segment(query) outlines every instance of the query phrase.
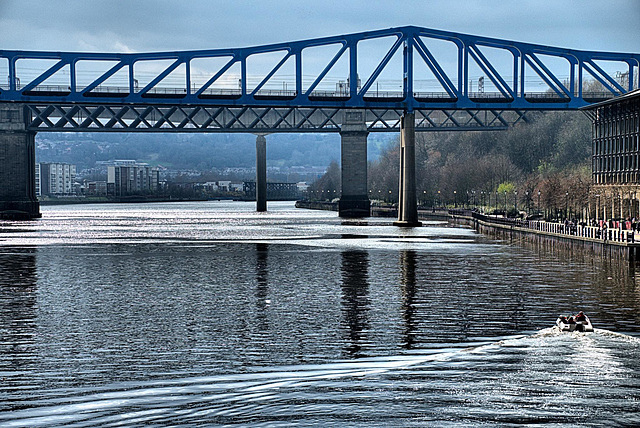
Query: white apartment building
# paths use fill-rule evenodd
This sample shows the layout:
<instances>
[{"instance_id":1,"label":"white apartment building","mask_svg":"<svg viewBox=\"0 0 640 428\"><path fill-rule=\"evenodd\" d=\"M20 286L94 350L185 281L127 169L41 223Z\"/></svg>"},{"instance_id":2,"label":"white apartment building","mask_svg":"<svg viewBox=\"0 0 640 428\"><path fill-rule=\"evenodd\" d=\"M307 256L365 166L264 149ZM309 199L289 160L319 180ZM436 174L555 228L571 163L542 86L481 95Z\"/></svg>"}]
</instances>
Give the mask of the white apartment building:
<instances>
[{"instance_id":1,"label":"white apartment building","mask_svg":"<svg viewBox=\"0 0 640 428\"><path fill-rule=\"evenodd\" d=\"M36 163L36 195L41 196L45 195L50 196L62 196L75 194L75 190L74 185L76 177L76 165L61 163Z\"/></svg>"}]
</instances>

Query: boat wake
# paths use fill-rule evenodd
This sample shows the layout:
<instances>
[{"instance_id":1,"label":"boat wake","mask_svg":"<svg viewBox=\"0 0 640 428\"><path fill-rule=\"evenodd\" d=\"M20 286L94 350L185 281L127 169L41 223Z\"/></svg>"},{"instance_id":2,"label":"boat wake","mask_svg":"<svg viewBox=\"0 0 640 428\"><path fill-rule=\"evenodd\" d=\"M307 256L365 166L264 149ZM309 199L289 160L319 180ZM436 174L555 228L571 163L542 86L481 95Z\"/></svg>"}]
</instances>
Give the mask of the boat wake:
<instances>
[{"instance_id":1,"label":"boat wake","mask_svg":"<svg viewBox=\"0 0 640 428\"><path fill-rule=\"evenodd\" d=\"M0 415L0 425L8 427L114 425L173 424L243 424L276 426L316 424L350 426L363 424L378 425L411 425L410 421L464 421L463 426L490 423L509 424L525 421L554 424L621 421L632 424L640 421L632 403L640 399L640 384L637 367L628 367L620 360L631 354L640 357L640 339L600 329L590 333L563 333L553 326L533 334L490 339L462 344L434 344L433 348L402 355L359 359L317 364L246 368L244 373L216 374L209 376L171 378L170 373L162 379L124 382L97 387L83 386L76 389L39 391L37 396L10 397ZM557 365L565 357L570 364Z\"/></svg>"}]
</instances>

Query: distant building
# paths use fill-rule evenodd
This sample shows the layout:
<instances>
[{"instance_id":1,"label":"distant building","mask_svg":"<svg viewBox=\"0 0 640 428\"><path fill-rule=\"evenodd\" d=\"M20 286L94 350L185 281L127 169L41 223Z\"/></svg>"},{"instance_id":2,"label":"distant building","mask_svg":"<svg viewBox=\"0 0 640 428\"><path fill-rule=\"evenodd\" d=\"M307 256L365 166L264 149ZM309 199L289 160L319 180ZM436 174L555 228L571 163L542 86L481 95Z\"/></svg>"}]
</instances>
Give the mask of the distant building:
<instances>
[{"instance_id":1,"label":"distant building","mask_svg":"<svg viewBox=\"0 0 640 428\"><path fill-rule=\"evenodd\" d=\"M621 96L583 108L592 121L592 171L593 187L596 209L596 218L640 218L640 89Z\"/></svg>"},{"instance_id":2,"label":"distant building","mask_svg":"<svg viewBox=\"0 0 640 428\"><path fill-rule=\"evenodd\" d=\"M219 190L219 186L218 186L217 182L206 182L202 184L202 185L203 190L210 192L214 192Z\"/></svg>"},{"instance_id":3,"label":"distant building","mask_svg":"<svg viewBox=\"0 0 640 428\"><path fill-rule=\"evenodd\" d=\"M131 194L137 194L154 193L158 191L159 181L159 172L157 168L152 167L145 163L139 163L133 160L115 160L112 164L107 166L107 194L115 196L123 196Z\"/></svg>"},{"instance_id":4,"label":"distant building","mask_svg":"<svg viewBox=\"0 0 640 428\"><path fill-rule=\"evenodd\" d=\"M87 182L85 186L85 196L107 196L107 181L93 181L91 182Z\"/></svg>"},{"instance_id":5,"label":"distant building","mask_svg":"<svg viewBox=\"0 0 640 428\"><path fill-rule=\"evenodd\" d=\"M592 120L593 139L592 143L593 153L592 172L594 185L638 185L640 181L640 90L636 90L625 95L584 108Z\"/></svg>"},{"instance_id":6,"label":"distant building","mask_svg":"<svg viewBox=\"0 0 640 428\"><path fill-rule=\"evenodd\" d=\"M231 183L229 186L229 191L234 192L242 192L244 189L244 183Z\"/></svg>"},{"instance_id":7,"label":"distant building","mask_svg":"<svg viewBox=\"0 0 640 428\"><path fill-rule=\"evenodd\" d=\"M228 192L230 191L231 181L224 180L226 181L219 181L217 182L218 190L224 192Z\"/></svg>"},{"instance_id":8,"label":"distant building","mask_svg":"<svg viewBox=\"0 0 640 428\"><path fill-rule=\"evenodd\" d=\"M64 163L36 163L36 196L66 196L75 194L76 165Z\"/></svg>"}]
</instances>

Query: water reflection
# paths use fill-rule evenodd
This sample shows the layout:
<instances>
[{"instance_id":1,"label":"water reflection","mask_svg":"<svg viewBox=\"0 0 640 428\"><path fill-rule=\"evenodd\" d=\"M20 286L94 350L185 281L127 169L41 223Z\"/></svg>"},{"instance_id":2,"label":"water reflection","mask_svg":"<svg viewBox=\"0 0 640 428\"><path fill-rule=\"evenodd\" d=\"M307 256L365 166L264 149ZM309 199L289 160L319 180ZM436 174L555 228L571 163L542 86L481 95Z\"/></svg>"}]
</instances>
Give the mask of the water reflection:
<instances>
[{"instance_id":1,"label":"water reflection","mask_svg":"<svg viewBox=\"0 0 640 428\"><path fill-rule=\"evenodd\" d=\"M0 254L0 332L2 332L0 343L0 353L12 356L9 363L13 370L22 370L29 360L29 355L35 340L36 325L35 316L37 309L37 292L36 248L5 248Z\"/></svg>"},{"instance_id":2,"label":"water reflection","mask_svg":"<svg viewBox=\"0 0 640 428\"><path fill-rule=\"evenodd\" d=\"M345 323L348 328L348 346L345 348L349 356L356 357L362 356L362 349L366 339L363 333L368 327L369 322L368 313L370 304L369 295L369 256L367 252L360 250L347 250L342 253L342 263L341 267L342 281L342 303L345 319Z\"/></svg>"},{"instance_id":3,"label":"water reflection","mask_svg":"<svg viewBox=\"0 0 640 428\"><path fill-rule=\"evenodd\" d=\"M640 340L619 333L639 334L640 285L626 264L540 246L539 251L516 242L507 246L463 229L421 228L413 236L402 236L378 222L347 230L326 213L285 211L256 216L248 204L244 214L215 212L209 203L185 216L181 210L197 205L158 205L130 215L131 205L116 205L98 222L106 231L97 237L92 223L85 221L106 208L91 208L50 207L58 220L42 219L32 241L43 243L36 250L0 249L0 426L214 425L405 426L420 424L463 426L535 424L540 425L638 426ZM588 335L559 335L550 328L560 312L585 309L599 331ZM301 245L305 236L321 237L310 245ZM62 229L71 245L59 243Z\"/></svg>"},{"instance_id":4,"label":"water reflection","mask_svg":"<svg viewBox=\"0 0 640 428\"><path fill-rule=\"evenodd\" d=\"M37 251L36 247L29 247L25 248L4 248L0 254L0 286L21 287L25 288L34 287L37 281L37 275L35 262Z\"/></svg>"},{"instance_id":5,"label":"water reflection","mask_svg":"<svg viewBox=\"0 0 640 428\"><path fill-rule=\"evenodd\" d=\"M636 308L640 308L640 267L630 263L624 254L614 252L610 249L578 247L564 243L558 243L548 240L539 240L532 242L526 242L525 246L532 249L539 260L544 261L551 257L559 261L561 269L569 275L569 282L564 284L566 296L570 301L570 307L560 308L561 312L584 310L589 312L596 326L616 331L636 331L640 325L640 313ZM586 272L577 269L583 266Z\"/></svg>"},{"instance_id":6,"label":"water reflection","mask_svg":"<svg viewBox=\"0 0 640 428\"><path fill-rule=\"evenodd\" d=\"M269 244L265 243L257 243L255 248L256 254L256 275L257 285L256 290L257 310L257 319L260 331L267 331L269 327L266 314L266 310L269 305L268 294L268 258Z\"/></svg>"},{"instance_id":7,"label":"water reflection","mask_svg":"<svg viewBox=\"0 0 640 428\"><path fill-rule=\"evenodd\" d=\"M415 314L416 277L416 252L412 250L400 251L401 288L402 294L402 307L404 323L404 339L403 348L407 349L411 349L416 339Z\"/></svg>"}]
</instances>

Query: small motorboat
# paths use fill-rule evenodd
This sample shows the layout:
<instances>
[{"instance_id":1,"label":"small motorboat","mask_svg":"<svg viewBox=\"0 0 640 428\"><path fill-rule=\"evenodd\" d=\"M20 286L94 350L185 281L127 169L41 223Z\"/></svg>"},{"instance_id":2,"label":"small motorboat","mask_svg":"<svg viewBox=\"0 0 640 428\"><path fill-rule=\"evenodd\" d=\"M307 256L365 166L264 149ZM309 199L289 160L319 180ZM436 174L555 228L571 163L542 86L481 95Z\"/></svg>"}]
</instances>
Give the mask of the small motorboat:
<instances>
[{"instance_id":1,"label":"small motorboat","mask_svg":"<svg viewBox=\"0 0 640 428\"><path fill-rule=\"evenodd\" d=\"M572 316L561 316L557 319L556 324L560 331L564 331L571 332L575 331L580 332L593 332L594 330L592 325L588 317L581 311L578 315Z\"/></svg>"}]
</instances>

